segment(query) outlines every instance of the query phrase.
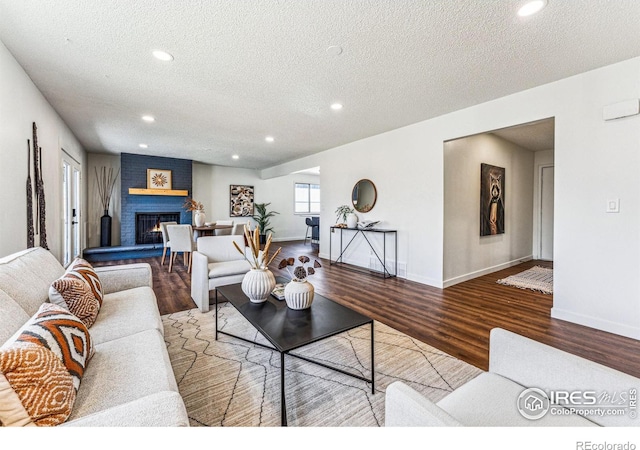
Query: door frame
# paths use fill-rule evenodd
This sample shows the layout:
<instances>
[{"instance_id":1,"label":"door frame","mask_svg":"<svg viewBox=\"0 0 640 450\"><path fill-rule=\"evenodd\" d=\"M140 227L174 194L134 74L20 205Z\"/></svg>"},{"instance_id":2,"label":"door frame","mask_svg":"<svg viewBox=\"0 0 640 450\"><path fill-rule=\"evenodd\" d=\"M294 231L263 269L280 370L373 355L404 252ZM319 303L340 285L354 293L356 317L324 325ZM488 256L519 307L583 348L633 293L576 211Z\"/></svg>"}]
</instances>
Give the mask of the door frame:
<instances>
[{"instance_id":1,"label":"door frame","mask_svg":"<svg viewBox=\"0 0 640 450\"><path fill-rule=\"evenodd\" d=\"M62 172L61 183L61 200L62 258L62 262L65 267L69 265L75 257L80 257L82 250L82 240L83 236L82 229L83 218L82 203L82 164L69 154L63 149L61 149L61 168ZM66 184L68 179L70 184ZM68 192L69 188L72 192Z\"/></svg>"},{"instance_id":2,"label":"door frame","mask_svg":"<svg viewBox=\"0 0 640 450\"><path fill-rule=\"evenodd\" d=\"M555 178L555 163L545 163L538 166L538 197L536 218L537 224L537 244L536 255L534 255L534 259L541 259L542 255L543 235L542 217L543 213L543 171L547 168L554 168L554 180ZM555 182L554 184L554 206L555 204ZM555 213L554 215L554 226L555 224ZM555 250L554 255L555 257Z\"/></svg>"}]
</instances>

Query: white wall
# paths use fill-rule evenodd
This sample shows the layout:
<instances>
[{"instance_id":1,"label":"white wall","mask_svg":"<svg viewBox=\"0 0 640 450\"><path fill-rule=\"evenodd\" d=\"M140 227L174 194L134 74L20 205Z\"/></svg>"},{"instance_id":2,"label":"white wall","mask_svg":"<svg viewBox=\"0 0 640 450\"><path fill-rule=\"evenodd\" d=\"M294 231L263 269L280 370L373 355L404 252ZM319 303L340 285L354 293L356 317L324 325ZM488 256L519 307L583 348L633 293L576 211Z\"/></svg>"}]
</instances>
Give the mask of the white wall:
<instances>
[{"instance_id":1,"label":"white wall","mask_svg":"<svg viewBox=\"0 0 640 450\"><path fill-rule=\"evenodd\" d=\"M394 229L398 231L397 261L403 277L434 286L442 286L442 189L443 177L442 166L443 154L442 150L443 140L438 143L440 148L437 153L426 152L425 132L418 126L410 126L342 146L323 153L324 158L320 164L323 193L321 223L326 224L321 227L320 256L329 258L329 226L337 221L335 211L337 207L344 204L351 205L352 188L360 179L368 178L376 185L378 197L375 206L367 213L357 213L359 220L380 220L379 228ZM368 245L359 238L352 246L353 251L347 253L347 262L370 266L372 255ZM335 236L332 244L332 257L336 257L335 250L337 243ZM380 252L381 244L379 237L375 248Z\"/></svg>"},{"instance_id":2,"label":"white wall","mask_svg":"<svg viewBox=\"0 0 640 450\"><path fill-rule=\"evenodd\" d=\"M444 286L448 286L517 264L525 260L531 259L533 219L533 191L534 153L490 133L485 133L444 143ZM494 236L480 236L480 168L483 163L505 168L504 190L505 232Z\"/></svg>"},{"instance_id":3,"label":"white wall","mask_svg":"<svg viewBox=\"0 0 640 450\"><path fill-rule=\"evenodd\" d=\"M81 163L84 171L86 159L85 151L74 136L4 45L0 41L0 177L2 184L0 191L0 229L3 237L0 241L0 257L26 248L27 242L26 208L27 150L27 139L32 140L32 123L36 121L37 129L38 143L42 150L42 164L46 206L47 242L52 253L61 261L63 240L61 176L61 148ZM82 197L86 197L86 177L83 173ZM83 200L83 210L86 211L86 199ZM36 235L36 245L40 240ZM87 220L81 216L81 221Z\"/></svg>"},{"instance_id":4,"label":"white wall","mask_svg":"<svg viewBox=\"0 0 640 450\"><path fill-rule=\"evenodd\" d=\"M408 279L442 287L444 278L443 265L443 142L462 137L555 116L555 191L554 302L552 316L640 339L640 152L640 115L606 123L602 119L602 107L623 100L640 98L640 57L630 60L518 93L335 148L313 156L262 171L262 177L275 176L299 168L321 166L322 199L321 255L328 256L328 225L336 220L333 212L337 206L348 203L353 184L360 178L370 178L378 187L379 201L367 217L385 220L384 226L399 229L399 261L406 261ZM620 198L621 210L619 214L605 214L605 206L607 198Z\"/></svg>"},{"instance_id":5,"label":"white wall","mask_svg":"<svg viewBox=\"0 0 640 450\"><path fill-rule=\"evenodd\" d=\"M120 155L116 155L92 153L88 153L87 163L86 178L88 181L88 196L87 225L86 229L87 233L87 245L89 248L96 247L100 247L100 234L101 218L104 213L97 188L96 169L100 175L102 167L113 168L114 173L118 173L121 166ZM121 244L121 187L120 176L119 174L114 186L112 196L110 207L110 214L112 217L112 245L117 246Z\"/></svg>"},{"instance_id":6,"label":"white wall","mask_svg":"<svg viewBox=\"0 0 640 450\"><path fill-rule=\"evenodd\" d=\"M231 219L239 223L245 223L250 219L241 217L230 217L230 196L229 188L231 184L247 185L254 186L254 203L270 203L268 210L280 213L271 219L271 225L274 230L273 237L274 241L292 240L303 239L306 232L305 216L294 215L294 183L298 182L309 183L319 183L319 177L314 175L290 174L265 180L259 177L259 173L254 170L216 166L193 163L193 197L204 204L207 221L213 221L221 219L227 220Z\"/></svg>"},{"instance_id":7,"label":"white wall","mask_svg":"<svg viewBox=\"0 0 640 450\"><path fill-rule=\"evenodd\" d=\"M554 92L560 113L556 114L554 236L554 305L551 316L640 339L640 169L640 115L609 122L602 121L602 107L623 100L640 98L640 57L630 61L606 67L556 84ZM608 198L619 198L621 203L620 214L607 214L605 210Z\"/></svg>"}]
</instances>

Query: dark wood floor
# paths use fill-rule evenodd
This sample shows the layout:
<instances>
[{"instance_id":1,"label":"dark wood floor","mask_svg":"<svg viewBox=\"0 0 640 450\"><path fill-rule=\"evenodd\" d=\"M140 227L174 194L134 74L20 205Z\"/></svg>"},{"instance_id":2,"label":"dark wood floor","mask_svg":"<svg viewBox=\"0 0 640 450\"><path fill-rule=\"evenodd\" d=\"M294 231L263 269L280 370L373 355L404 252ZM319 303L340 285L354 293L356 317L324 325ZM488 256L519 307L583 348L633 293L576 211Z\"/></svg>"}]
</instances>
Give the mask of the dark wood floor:
<instances>
[{"instance_id":1,"label":"dark wood floor","mask_svg":"<svg viewBox=\"0 0 640 450\"><path fill-rule=\"evenodd\" d=\"M320 260L324 265L310 279L317 292L484 370L488 368L489 331L495 327L500 327L636 376L640 378L640 341L551 318L552 296L495 284L497 280L536 265L551 265L541 261L532 261L444 289L435 288L398 278L383 278L330 265L327 260ZM168 273L167 263L161 267L159 258L154 258L97 263L95 265L147 262L152 266L154 284L161 315L196 307L190 296L190 275L181 264L175 265L173 273ZM302 254L317 258L317 246L305 245L300 241L279 243L284 257L296 257ZM270 267L275 275L286 275L286 271L277 269L279 258Z\"/></svg>"}]
</instances>

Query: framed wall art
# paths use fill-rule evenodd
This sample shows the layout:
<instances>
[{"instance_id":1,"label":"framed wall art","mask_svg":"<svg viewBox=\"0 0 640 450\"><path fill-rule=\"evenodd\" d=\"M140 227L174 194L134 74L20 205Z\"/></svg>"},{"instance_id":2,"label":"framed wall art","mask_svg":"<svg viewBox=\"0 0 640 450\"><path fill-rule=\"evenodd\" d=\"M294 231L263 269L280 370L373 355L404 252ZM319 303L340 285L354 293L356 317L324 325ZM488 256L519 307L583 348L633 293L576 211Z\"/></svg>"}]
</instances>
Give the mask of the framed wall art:
<instances>
[{"instance_id":1,"label":"framed wall art","mask_svg":"<svg viewBox=\"0 0 640 450\"><path fill-rule=\"evenodd\" d=\"M482 163L481 166L480 207L480 236L484 236L502 234L505 232L505 205L504 201L505 187L505 169L500 167Z\"/></svg>"},{"instance_id":2,"label":"framed wall art","mask_svg":"<svg viewBox=\"0 0 640 450\"><path fill-rule=\"evenodd\" d=\"M147 189L165 189L172 190L172 170L156 169L147 169Z\"/></svg>"},{"instance_id":3,"label":"framed wall art","mask_svg":"<svg viewBox=\"0 0 640 450\"><path fill-rule=\"evenodd\" d=\"M238 217L253 216L254 212L254 186L238 185L230 185L230 217Z\"/></svg>"}]
</instances>

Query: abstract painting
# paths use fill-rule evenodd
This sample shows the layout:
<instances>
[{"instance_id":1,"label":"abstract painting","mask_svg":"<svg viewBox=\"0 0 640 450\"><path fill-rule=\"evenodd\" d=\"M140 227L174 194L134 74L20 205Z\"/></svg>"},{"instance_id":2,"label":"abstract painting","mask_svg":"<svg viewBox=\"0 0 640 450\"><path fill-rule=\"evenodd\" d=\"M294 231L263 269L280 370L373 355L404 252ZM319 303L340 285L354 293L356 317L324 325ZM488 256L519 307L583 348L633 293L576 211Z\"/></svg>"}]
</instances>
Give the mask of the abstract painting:
<instances>
[{"instance_id":1,"label":"abstract painting","mask_svg":"<svg viewBox=\"0 0 640 450\"><path fill-rule=\"evenodd\" d=\"M254 186L238 185L230 185L230 217L236 217L253 216L254 212Z\"/></svg>"},{"instance_id":2,"label":"abstract painting","mask_svg":"<svg viewBox=\"0 0 640 450\"><path fill-rule=\"evenodd\" d=\"M481 165L480 208L480 236L484 236L502 234L505 232L504 190L505 184L505 169L503 168L483 163Z\"/></svg>"}]
</instances>

